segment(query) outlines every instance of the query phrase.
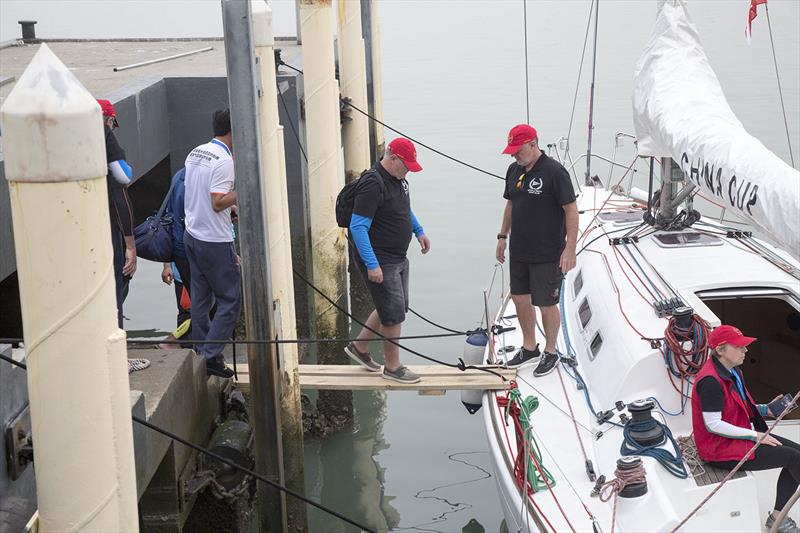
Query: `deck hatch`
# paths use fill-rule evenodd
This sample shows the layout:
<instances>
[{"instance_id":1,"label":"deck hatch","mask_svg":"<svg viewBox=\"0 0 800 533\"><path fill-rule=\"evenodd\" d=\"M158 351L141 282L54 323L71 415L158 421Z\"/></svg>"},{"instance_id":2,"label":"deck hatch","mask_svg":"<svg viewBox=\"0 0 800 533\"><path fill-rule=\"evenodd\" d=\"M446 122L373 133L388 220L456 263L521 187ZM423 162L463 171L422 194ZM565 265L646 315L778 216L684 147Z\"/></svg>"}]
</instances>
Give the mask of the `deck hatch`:
<instances>
[{"instance_id":1,"label":"deck hatch","mask_svg":"<svg viewBox=\"0 0 800 533\"><path fill-rule=\"evenodd\" d=\"M627 210L625 211L608 211L600 212L597 217L600 222L611 222L618 225L628 224L641 222L643 218L643 210Z\"/></svg>"},{"instance_id":2,"label":"deck hatch","mask_svg":"<svg viewBox=\"0 0 800 533\"><path fill-rule=\"evenodd\" d=\"M653 235L657 245L663 248L691 247L708 246L719 246L723 244L722 239L713 235L704 234L695 232L682 232L678 233L665 233Z\"/></svg>"},{"instance_id":3,"label":"deck hatch","mask_svg":"<svg viewBox=\"0 0 800 533\"><path fill-rule=\"evenodd\" d=\"M593 361L595 357L596 357L600 350L603 344L603 339L600 333L601 332L597 332L592 339L590 346L590 350L591 354L590 357Z\"/></svg>"},{"instance_id":4,"label":"deck hatch","mask_svg":"<svg viewBox=\"0 0 800 533\"><path fill-rule=\"evenodd\" d=\"M577 296L580 292L582 290L583 284L582 272L580 271L579 270L575 277L573 287L573 294Z\"/></svg>"},{"instance_id":5,"label":"deck hatch","mask_svg":"<svg viewBox=\"0 0 800 533\"><path fill-rule=\"evenodd\" d=\"M585 329L591 318L592 314L591 310L589 305L588 298L584 298L583 302L579 305L578 313L582 329Z\"/></svg>"}]
</instances>

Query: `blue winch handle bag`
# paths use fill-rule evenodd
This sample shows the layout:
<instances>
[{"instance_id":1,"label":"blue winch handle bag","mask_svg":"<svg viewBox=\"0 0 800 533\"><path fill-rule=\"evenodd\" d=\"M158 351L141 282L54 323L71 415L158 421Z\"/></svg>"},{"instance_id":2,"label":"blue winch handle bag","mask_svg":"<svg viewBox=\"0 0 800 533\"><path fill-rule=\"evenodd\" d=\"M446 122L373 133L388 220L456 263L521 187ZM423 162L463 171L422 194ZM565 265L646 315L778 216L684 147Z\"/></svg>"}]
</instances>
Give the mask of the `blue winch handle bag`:
<instances>
[{"instance_id":1,"label":"blue winch handle bag","mask_svg":"<svg viewBox=\"0 0 800 533\"><path fill-rule=\"evenodd\" d=\"M135 243L138 257L157 262L171 262L173 258L173 245L172 234L173 214L165 211L177 179L172 184L160 207L158 212L148 218L134 229Z\"/></svg>"}]
</instances>

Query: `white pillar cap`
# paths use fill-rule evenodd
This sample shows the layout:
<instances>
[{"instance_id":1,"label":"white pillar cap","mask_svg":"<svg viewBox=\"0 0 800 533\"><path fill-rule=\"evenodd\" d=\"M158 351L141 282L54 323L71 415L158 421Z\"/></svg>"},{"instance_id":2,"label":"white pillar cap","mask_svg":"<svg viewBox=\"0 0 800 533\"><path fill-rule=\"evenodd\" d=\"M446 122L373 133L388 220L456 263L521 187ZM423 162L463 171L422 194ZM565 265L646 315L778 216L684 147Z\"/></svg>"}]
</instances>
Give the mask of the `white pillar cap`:
<instances>
[{"instance_id":1,"label":"white pillar cap","mask_svg":"<svg viewBox=\"0 0 800 533\"><path fill-rule=\"evenodd\" d=\"M269 46L270 47L274 46L274 37L272 25L272 12L271 8L265 0L253 0L251 7L251 11L253 19L253 32L254 46L257 47Z\"/></svg>"},{"instance_id":2,"label":"white pillar cap","mask_svg":"<svg viewBox=\"0 0 800 533\"><path fill-rule=\"evenodd\" d=\"M84 180L105 176L107 172L104 132L99 104L67 67L59 60L46 44L42 44L0 109L5 161L5 175L9 181L34 182L58 182Z\"/></svg>"}]
</instances>

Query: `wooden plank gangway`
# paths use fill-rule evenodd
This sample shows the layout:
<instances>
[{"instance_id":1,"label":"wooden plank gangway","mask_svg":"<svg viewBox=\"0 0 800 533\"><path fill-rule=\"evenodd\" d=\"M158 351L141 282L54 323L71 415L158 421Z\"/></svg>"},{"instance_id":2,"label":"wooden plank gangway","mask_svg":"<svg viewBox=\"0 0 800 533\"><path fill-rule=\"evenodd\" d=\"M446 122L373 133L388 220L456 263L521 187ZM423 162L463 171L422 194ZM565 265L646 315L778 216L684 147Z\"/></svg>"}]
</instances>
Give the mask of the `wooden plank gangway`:
<instances>
[{"instance_id":1,"label":"wooden plank gangway","mask_svg":"<svg viewBox=\"0 0 800 533\"><path fill-rule=\"evenodd\" d=\"M516 369L510 369L494 367L486 367L503 376L506 381L493 374L475 369L462 370L441 365L408 365L409 369L420 376L420 381L412 384L401 383L383 378L380 372L371 372L359 366L353 365L323 365L301 364L299 370L301 389L336 390L394 390L417 391L422 395L442 395L448 390L502 390L508 387L510 381L516 379ZM238 379L235 385L242 391L249 392L250 383L247 364L237 364Z\"/></svg>"}]
</instances>

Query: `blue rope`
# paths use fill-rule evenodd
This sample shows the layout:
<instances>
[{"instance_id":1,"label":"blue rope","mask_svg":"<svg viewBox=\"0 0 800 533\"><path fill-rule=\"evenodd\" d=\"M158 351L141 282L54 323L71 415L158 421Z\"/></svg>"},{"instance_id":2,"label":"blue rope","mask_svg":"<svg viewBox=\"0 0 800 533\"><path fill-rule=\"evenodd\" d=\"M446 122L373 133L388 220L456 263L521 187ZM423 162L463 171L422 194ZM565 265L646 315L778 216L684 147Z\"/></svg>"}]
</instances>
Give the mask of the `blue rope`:
<instances>
[{"instance_id":1,"label":"blue rope","mask_svg":"<svg viewBox=\"0 0 800 533\"><path fill-rule=\"evenodd\" d=\"M669 427L652 418L641 422L628 421L623 430L624 440L620 448L621 455L626 456L638 455L652 457L670 473L679 478L684 479L688 477L688 473L683 462L681 451L671 432ZM664 430L664 436L660 442L648 446L644 446L636 442L631 435L632 430L643 431L651 430L659 426ZM671 443L674 450L674 454L660 447L668 441Z\"/></svg>"}]
</instances>

